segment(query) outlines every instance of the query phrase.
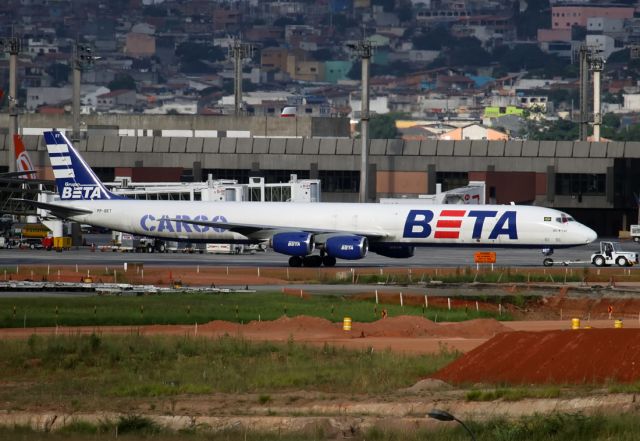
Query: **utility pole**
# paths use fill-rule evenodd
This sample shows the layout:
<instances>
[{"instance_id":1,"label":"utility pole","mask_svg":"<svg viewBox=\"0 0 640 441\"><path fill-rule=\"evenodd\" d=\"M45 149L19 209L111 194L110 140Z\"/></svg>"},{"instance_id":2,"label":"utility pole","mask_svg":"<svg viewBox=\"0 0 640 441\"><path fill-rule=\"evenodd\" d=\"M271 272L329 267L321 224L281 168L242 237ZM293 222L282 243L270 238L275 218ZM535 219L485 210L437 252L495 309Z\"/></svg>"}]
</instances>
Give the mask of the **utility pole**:
<instances>
[{"instance_id":1,"label":"utility pole","mask_svg":"<svg viewBox=\"0 0 640 441\"><path fill-rule=\"evenodd\" d=\"M373 46L370 40L360 40L347 46L361 59L362 65L361 117L361 138L362 142L361 153L360 180L359 202L363 203L368 202L368 196L367 192L368 182L368 155L369 133L369 122L370 118L369 105L369 77L370 63L373 51Z\"/></svg>"},{"instance_id":2,"label":"utility pole","mask_svg":"<svg viewBox=\"0 0 640 441\"><path fill-rule=\"evenodd\" d=\"M229 47L229 57L234 60L234 93L235 115L240 116L242 109L242 78L243 80L242 63L242 59L250 58L253 52L253 44L244 43L239 39L234 39L232 43Z\"/></svg>"},{"instance_id":3,"label":"utility pole","mask_svg":"<svg viewBox=\"0 0 640 441\"><path fill-rule=\"evenodd\" d=\"M77 142L80 138L80 126L79 122L80 114L80 100L81 74L84 69L87 68L93 64L96 58L94 57L92 48L88 45L83 43L77 42L74 49L73 68L73 89L72 106L73 130L72 139Z\"/></svg>"},{"instance_id":4,"label":"utility pole","mask_svg":"<svg viewBox=\"0 0 640 441\"><path fill-rule=\"evenodd\" d=\"M17 103L17 57L20 50L20 40L16 37L11 37L7 38L0 38L0 52L9 53L10 58L9 63L9 94L8 98L9 116L9 140L8 163L10 172L16 171L16 161L15 154L14 135L18 133L18 124L17 120L18 116Z\"/></svg>"}]
</instances>

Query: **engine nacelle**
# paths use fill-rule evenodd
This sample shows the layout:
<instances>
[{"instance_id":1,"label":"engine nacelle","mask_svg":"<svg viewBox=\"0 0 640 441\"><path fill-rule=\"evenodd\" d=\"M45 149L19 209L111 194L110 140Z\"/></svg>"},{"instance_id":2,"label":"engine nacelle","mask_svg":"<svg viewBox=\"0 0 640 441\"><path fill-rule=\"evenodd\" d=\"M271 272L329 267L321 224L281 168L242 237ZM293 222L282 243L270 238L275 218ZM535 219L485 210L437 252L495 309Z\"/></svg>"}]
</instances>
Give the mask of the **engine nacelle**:
<instances>
[{"instance_id":1,"label":"engine nacelle","mask_svg":"<svg viewBox=\"0 0 640 441\"><path fill-rule=\"evenodd\" d=\"M396 258L409 258L414 256L415 247L410 245L388 244L372 244L371 251L377 254L381 255L385 257Z\"/></svg>"},{"instance_id":2,"label":"engine nacelle","mask_svg":"<svg viewBox=\"0 0 640 441\"><path fill-rule=\"evenodd\" d=\"M271 238L270 244L272 249L279 253L294 256L307 256L314 250L314 243L312 234L303 232L284 232L274 234Z\"/></svg>"},{"instance_id":3,"label":"engine nacelle","mask_svg":"<svg viewBox=\"0 0 640 441\"><path fill-rule=\"evenodd\" d=\"M333 257L348 260L355 260L360 259L366 256L368 249L368 241L366 237L351 235L346 236L335 236L328 238L325 242L325 250L327 254Z\"/></svg>"}]
</instances>

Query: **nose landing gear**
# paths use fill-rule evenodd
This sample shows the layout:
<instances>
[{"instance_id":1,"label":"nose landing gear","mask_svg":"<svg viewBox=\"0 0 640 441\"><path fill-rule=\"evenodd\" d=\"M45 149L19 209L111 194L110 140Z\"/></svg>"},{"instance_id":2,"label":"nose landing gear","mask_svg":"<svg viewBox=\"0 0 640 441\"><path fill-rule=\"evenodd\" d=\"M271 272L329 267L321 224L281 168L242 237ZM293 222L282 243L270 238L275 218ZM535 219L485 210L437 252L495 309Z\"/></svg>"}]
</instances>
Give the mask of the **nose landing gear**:
<instances>
[{"instance_id":1,"label":"nose landing gear","mask_svg":"<svg viewBox=\"0 0 640 441\"><path fill-rule=\"evenodd\" d=\"M545 257L543 260L543 265L546 266L553 266L554 262L554 260L548 256L552 256L554 252L553 248L548 247L550 248L544 248L540 251Z\"/></svg>"}]
</instances>

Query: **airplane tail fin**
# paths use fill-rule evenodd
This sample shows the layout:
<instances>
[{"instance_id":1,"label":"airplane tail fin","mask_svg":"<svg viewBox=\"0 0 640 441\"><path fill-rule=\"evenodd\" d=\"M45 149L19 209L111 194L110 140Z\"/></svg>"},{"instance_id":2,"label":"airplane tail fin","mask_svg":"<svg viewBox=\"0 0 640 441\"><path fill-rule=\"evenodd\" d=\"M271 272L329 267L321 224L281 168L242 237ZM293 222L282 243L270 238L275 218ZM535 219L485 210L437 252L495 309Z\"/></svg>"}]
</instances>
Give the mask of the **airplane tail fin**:
<instances>
[{"instance_id":1,"label":"airplane tail fin","mask_svg":"<svg viewBox=\"0 0 640 441\"><path fill-rule=\"evenodd\" d=\"M62 200L88 200L111 199L122 199L122 197L109 192L90 167L78 153L64 134L58 131L46 131L44 136L56 183L57 190Z\"/></svg>"},{"instance_id":2,"label":"airplane tail fin","mask_svg":"<svg viewBox=\"0 0 640 441\"><path fill-rule=\"evenodd\" d=\"M14 134L13 140L15 149L16 169L19 172L34 172L21 175L25 179L36 179L35 169L28 153L21 138L19 134Z\"/></svg>"}]
</instances>

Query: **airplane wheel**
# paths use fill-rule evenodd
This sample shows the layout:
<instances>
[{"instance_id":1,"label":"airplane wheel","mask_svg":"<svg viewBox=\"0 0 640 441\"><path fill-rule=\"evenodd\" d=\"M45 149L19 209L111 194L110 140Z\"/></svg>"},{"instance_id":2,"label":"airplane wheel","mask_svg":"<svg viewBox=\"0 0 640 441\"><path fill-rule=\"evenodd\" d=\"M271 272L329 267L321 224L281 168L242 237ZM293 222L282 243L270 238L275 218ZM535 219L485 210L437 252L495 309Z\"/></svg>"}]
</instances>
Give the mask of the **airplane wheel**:
<instances>
[{"instance_id":1,"label":"airplane wheel","mask_svg":"<svg viewBox=\"0 0 640 441\"><path fill-rule=\"evenodd\" d=\"M628 266L628 262L626 258L622 256L621 256L616 259L616 264L620 267L624 267Z\"/></svg>"},{"instance_id":2,"label":"airplane wheel","mask_svg":"<svg viewBox=\"0 0 640 441\"><path fill-rule=\"evenodd\" d=\"M325 267L332 267L336 265L336 258L331 256L327 256L329 255L322 257L322 262Z\"/></svg>"},{"instance_id":3,"label":"airplane wheel","mask_svg":"<svg viewBox=\"0 0 640 441\"><path fill-rule=\"evenodd\" d=\"M603 256L595 256L593 260L593 264L598 267L603 267L605 264L605 260Z\"/></svg>"},{"instance_id":4,"label":"airplane wheel","mask_svg":"<svg viewBox=\"0 0 640 441\"><path fill-rule=\"evenodd\" d=\"M292 267L301 267L303 262L301 257L297 256L293 256L289 258L289 266Z\"/></svg>"},{"instance_id":5,"label":"airplane wheel","mask_svg":"<svg viewBox=\"0 0 640 441\"><path fill-rule=\"evenodd\" d=\"M553 264L554 262L552 258L545 258L543 261L543 266L549 267L554 265Z\"/></svg>"},{"instance_id":6,"label":"airplane wheel","mask_svg":"<svg viewBox=\"0 0 640 441\"><path fill-rule=\"evenodd\" d=\"M306 256L303 260L303 265L306 267L320 267L322 263L322 258L319 256L313 255L311 256Z\"/></svg>"}]
</instances>

